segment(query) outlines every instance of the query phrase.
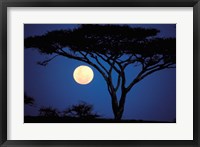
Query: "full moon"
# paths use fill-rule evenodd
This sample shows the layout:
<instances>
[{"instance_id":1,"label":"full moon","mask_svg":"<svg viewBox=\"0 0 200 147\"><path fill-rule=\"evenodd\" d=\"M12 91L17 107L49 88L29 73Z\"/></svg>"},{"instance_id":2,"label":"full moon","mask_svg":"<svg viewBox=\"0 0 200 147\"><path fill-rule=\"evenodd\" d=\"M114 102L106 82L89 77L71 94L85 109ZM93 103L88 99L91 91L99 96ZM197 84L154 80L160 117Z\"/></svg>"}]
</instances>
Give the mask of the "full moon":
<instances>
[{"instance_id":1,"label":"full moon","mask_svg":"<svg viewBox=\"0 0 200 147\"><path fill-rule=\"evenodd\" d=\"M82 66L79 66L74 70L73 77L75 81L79 84L85 85L90 83L93 79L94 75L93 70L89 67L84 65L80 65Z\"/></svg>"}]
</instances>

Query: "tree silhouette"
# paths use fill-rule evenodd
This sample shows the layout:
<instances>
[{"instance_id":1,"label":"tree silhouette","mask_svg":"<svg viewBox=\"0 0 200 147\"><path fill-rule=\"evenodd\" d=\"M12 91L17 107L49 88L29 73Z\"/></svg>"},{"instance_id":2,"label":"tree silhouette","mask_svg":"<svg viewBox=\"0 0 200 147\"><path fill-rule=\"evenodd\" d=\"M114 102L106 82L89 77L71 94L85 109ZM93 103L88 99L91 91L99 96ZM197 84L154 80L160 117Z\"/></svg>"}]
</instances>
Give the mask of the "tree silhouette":
<instances>
[{"instance_id":1,"label":"tree silhouette","mask_svg":"<svg viewBox=\"0 0 200 147\"><path fill-rule=\"evenodd\" d=\"M159 32L159 30L151 28L148 29L139 27L135 28L125 25L97 25L89 24L91 25L84 24L75 29L60 30L52 31L40 36L27 37L24 42L25 48L36 48L43 54L53 55L48 59L37 63L46 66L51 60L58 56L62 56L84 62L94 67L103 77L106 82L109 94L111 95L112 107L115 119L120 120L122 117L127 94L131 90L133 86L146 77L155 72L168 68L175 68L176 58L176 38L157 38L156 36ZM140 67L140 71L137 73L136 77L129 81L127 81L126 73L125 71L129 65ZM114 71L117 75L116 82L113 76ZM121 95L117 99L117 92L120 91Z\"/></svg>"},{"instance_id":2,"label":"tree silhouette","mask_svg":"<svg viewBox=\"0 0 200 147\"><path fill-rule=\"evenodd\" d=\"M24 94L24 104L26 105L33 106L35 102L34 98L33 98L29 96L25 93Z\"/></svg>"},{"instance_id":3,"label":"tree silhouette","mask_svg":"<svg viewBox=\"0 0 200 147\"><path fill-rule=\"evenodd\" d=\"M97 114L92 112L93 110L93 106L89 104L88 104L85 102L81 102L81 103L74 105L73 105L65 110L63 111L64 115L64 116L77 117L83 119L93 119L100 116L100 115Z\"/></svg>"},{"instance_id":4,"label":"tree silhouette","mask_svg":"<svg viewBox=\"0 0 200 147\"><path fill-rule=\"evenodd\" d=\"M59 111L57 109L50 107L41 107L39 110L39 116L46 117L59 117Z\"/></svg>"}]
</instances>

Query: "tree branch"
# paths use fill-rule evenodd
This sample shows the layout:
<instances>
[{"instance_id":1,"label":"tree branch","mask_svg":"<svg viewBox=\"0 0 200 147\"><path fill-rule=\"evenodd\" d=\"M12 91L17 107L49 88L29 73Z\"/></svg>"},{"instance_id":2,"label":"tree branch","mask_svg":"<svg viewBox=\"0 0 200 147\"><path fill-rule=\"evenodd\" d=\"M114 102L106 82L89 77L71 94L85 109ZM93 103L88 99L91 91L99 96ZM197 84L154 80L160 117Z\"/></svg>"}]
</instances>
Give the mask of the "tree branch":
<instances>
[{"instance_id":1,"label":"tree branch","mask_svg":"<svg viewBox=\"0 0 200 147\"><path fill-rule=\"evenodd\" d=\"M121 78L120 74L118 74L117 85L116 83L115 91L117 91L119 87L121 82Z\"/></svg>"},{"instance_id":2,"label":"tree branch","mask_svg":"<svg viewBox=\"0 0 200 147\"><path fill-rule=\"evenodd\" d=\"M135 63L137 60L136 58L135 60L131 60L127 61L128 62L124 64L123 66L124 70L128 65Z\"/></svg>"},{"instance_id":3,"label":"tree branch","mask_svg":"<svg viewBox=\"0 0 200 147\"><path fill-rule=\"evenodd\" d=\"M64 51L62 52L56 51L57 54L64 56L69 58L78 60L86 63L92 66L98 70L106 81L108 80L108 78L104 72L95 64L90 61L87 57L82 58L80 57L71 55Z\"/></svg>"},{"instance_id":4,"label":"tree branch","mask_svg":"<svg viewBox=\"0 0 200 147\"><path fill-rule=\"evenodd\" d=\"M143 69L132 82L131 82L127 88L125 88L127 92L130 91L130 90L135 84L141 80L140 78L141 76L145 71Z\"/></svg>"},{"instance_id":5,"label":"tree branch","mask_svg":"<svg viewBox=\"0 0 200 147\"><path fill-rule=\"evenodd\" d=\"M126 81L124 69L126 69L119 63L121 62L117 62L116 60L116 62L119 67L121 71L120 71L119 75L121 78L122 83L121 84L121 89L122 91L126 90L125 87Z\"/></svg>"},{"instance_id":6,"label":"tree branch","mask_svg":"<svg viewBox=\"0 0 200 147\"><path fill-rule=\"evenodd\" d=\"M170 64L166 64L158 65L154 66L154 68L145 69L140 72L137 76L129 85L126 89L128 91L137 83L149 75L157 71L167 68L174 68L169 66L174 65L174 63L168 63Z\"/></svg>"},{"instance_id":7,"label":"tree branch","mask_svg":"<svg viewBox=\"0 0 200 147\"><path fill-rule=\"evenodd\" d=\"M52 60L58 56L60 55L57 55L53 56L53 57L43 61L38 61L37 64L44 66L45 66Z\"/></svg>"},{"instance_id":8,"label":"tree branch","mask_svg":"<svg viewBox=\"0 0 200 147\"><path fill-rule=\"evenodd\" d=\"M167 68L172 68L174 67L169 67L175 63L170 63L165 65L164 64L162 65L156 66L156 68L154 69L151 68L151 70L147 69L149 70L146 70L150 72L146 72L143 76L142 74L141 78L142 79L154 72L157 71Z\"/></svg>"},{"instance_id":9,"label":"tree branch","mask_svg":"<svg viewBox=\"0 0 200 147\"><path fill-rule=\"evenodd\" d=\"M95 56L91 54L91 57L96 60L96 61L103 70L108 74L109 74L108 70L101 64L97 57L98 56Z\"/></svg>"},{"instance_id":10,"label":"tree branch","mask_svg":"<svg viewBox=\"0 0 200 147\"><path fill-rule=\"evenodd\" d=\"M111 64L109 57L105 56L108 58L106 60L101 54L97 53L96 53L98 57L100 57L103 61L107 62L110 66L112 66L112 62ZM119 68L118 70L117 67L113 66L113 68L117 73L121 73L120 72Z\"/></svg>"}]
</instances>

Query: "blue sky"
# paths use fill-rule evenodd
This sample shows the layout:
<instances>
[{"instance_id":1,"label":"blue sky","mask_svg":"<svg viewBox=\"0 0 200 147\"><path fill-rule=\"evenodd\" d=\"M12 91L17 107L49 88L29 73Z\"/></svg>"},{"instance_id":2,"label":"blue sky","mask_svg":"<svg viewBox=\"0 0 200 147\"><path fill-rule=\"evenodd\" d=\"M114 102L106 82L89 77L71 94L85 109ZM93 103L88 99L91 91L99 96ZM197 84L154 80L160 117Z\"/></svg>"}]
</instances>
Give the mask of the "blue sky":
<instances>
[{"instance_id":1,"label":"blue sky","mask_svg":"<svg viewBox=\"0 0 200 147\"><path fill-rule=\"evenodd\" d=\"M24 49L24 89L26 93L35 99L37 107L25 106L25 115L37 115L39 106L51 106L57 108L58 110L62 110L73 104L77 104L81 101L84 101L94 106L94 111L107 118L113 118L111 103L111 99L107 89L106 83L98 71L89 65L94 71L94 78L92 82L86 85L81 85L76 83L73 78L73 72L77 66L86 65L85 63L64 57L58 57L53 60L46 66L41 66L36 63L45 59L45 55L39 54L38 50L30 49ZM172 69L166 69L154 73L144 79L135 85L128 94L123 115L123 119L136 119L149 120L172 121L176 118L176 68ZM24 38L36 35L41 35L49 31L63 29L72 29L79 26L74 24L24 24ZM157 37L176 37L176 24L132 24L131 27L136 27L155 28L161 31L160 32ZM139 69L130 67L126 71L127 79L132 79L138 70Z\"/></svg>"}]
</instances>

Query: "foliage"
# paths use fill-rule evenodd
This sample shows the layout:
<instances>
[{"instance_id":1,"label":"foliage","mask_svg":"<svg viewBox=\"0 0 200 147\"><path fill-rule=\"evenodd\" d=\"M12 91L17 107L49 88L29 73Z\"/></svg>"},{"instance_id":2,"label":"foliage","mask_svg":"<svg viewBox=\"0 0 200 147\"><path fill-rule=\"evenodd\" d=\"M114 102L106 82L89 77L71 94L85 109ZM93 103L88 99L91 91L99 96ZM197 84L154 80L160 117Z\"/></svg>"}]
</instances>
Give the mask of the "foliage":
<instances>
[{"instance_id":1,"label":"foliage","mask_svg":"<svg viewBox=\"0 0 200 147\"><path fill-rule=\"evenodd\" d=\"M99 117L99 115L95 113L91 112L93 111L93 106L89 104L88 104L85 102L81 102L81 103L74 105L73 105L65 110L63 112L64 116L75 117L86 119L89 119Z\"/></svg>"},{"instance_id":2,"label":"foliage","mask_svg":"<svg viewBox=\"0 0 200 147\"><path fill-rule=\"evenodd\" d=\"M39 116L48 117L59 117L59 112L56 108L48 107L41 107L39 110Z\"/></svg>"},{"instance_id":3,"label":"foliage","mask_svg":"<svg viewBox=\"0 0 200 147\"><path fill-rule=\"evenodd\" d=\"M33 98L29 96L25 93L24 94L24 104L27 105L33 106L35 102L34 98Z\"/></svg>"}]
</instances>

